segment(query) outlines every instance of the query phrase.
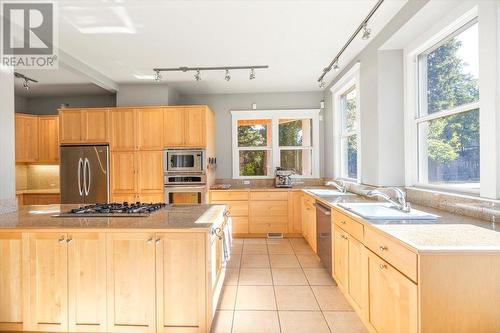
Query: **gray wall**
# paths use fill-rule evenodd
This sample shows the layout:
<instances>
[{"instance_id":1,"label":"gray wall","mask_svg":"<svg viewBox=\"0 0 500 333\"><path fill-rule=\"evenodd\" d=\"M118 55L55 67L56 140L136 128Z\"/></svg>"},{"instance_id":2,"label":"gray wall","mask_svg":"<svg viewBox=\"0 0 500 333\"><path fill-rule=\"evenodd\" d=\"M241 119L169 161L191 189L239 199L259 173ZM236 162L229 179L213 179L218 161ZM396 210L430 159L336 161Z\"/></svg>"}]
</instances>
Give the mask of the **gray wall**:
<instances>
[{"instance_id":1,"label":"gray wall","mask_svg":"<svg viewBox=\"0 0 500 333\"><path fill-rule=\"evenodd\" d=\"M381 50L381 46L387 41L413 16L426 4L429 0L410 0L370 43L367 47L354 58L325 90L324 95L326 103L325 118L325 142L333 142L333 113L331 88L355 63L360 62L361 148L361 183L380 186L403 185L405 180L404 163L404 107L403 94L404 78L403 57L402 50ZM334 177L334 152L330 145L325 145L325 177Z\"/></svg>"},{"instance_id":2,"label":"gray wall","mask_svg":"<svg viewBox=\"0 0 500 333\"><path fill-rule=\"evenodd\" d=\"M0 164L0 211L3 205L7 205L15 203L15 158L14 109L15 105L14 88L14 76L12 71L4 67L0 66L0 99L1 103L0 112L0 155L2 160Z\"/></svg>"},{"instance_id":3,"label":"gray wall","mask_svg":"<svg viewBox=\"0 0 500 333\"><path fill-rule=\"evenodd\" d=\"M89 96L85 95L79 96L44 97L26 98L18 96L16 98L16 112L26 113L40 115L45 115L56 114L61 105L65 103L69 104L69 107L112 107L116 106L116 97L113 93L109 95L103 95Z\"/></svg>"},{"instance_id":4,"label":"gray wall","mask_svg":"<svg viewBox=\"0 0 500 333\"><path fill-rule=\"evenodd\" d=\"M144 106L165 105L169 105L169 89L167 85L163 84L120 84L117 94L117 106Z\"/></svg>"},{"instance_id":5,"label":"gray wall","mask_svg":"<svg viewBox=\"0 0 500 333\"><path fill-rule=\"evenodd\" d=\"M232 178L231 116L230 110L250 110L253 103L257 103L257 110L272 109L318 109L323 96L323 92L291 92L289 93L271 93L249 94L223 94L181 95L179 99L179 104L184 105L194 104L192 105L204 104L208 105L215 114L216 128L216 145L217 163L218 161L216 176L218 178ZM320 121L320 138L323 138L323 123ZM322 156L320 156L320 166L323 166ZM320 152L323 148L322 140L320 143ZM319 175L323 175L322 167Z\"/></svg>"}]
</instances>

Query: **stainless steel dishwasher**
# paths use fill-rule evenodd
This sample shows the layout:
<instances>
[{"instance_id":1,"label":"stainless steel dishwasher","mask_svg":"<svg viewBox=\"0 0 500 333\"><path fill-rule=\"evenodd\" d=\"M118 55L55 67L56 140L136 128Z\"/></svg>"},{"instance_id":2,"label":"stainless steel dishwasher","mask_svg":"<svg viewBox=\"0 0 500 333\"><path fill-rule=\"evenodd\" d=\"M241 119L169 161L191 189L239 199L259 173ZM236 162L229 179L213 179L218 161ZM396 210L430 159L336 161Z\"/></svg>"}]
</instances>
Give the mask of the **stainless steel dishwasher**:
<instances>
[{"instance_id":1,"label":"stainless steel dishwasher","mask_svg":"<svg viewBox=\"0 0 500 333\"><path fill-rule=\"evenodd\" d=\"M331 220L331 209L317 201L316 200L315 207L316 205L317 241L317 252L322 262L331 275L332 271L332 243Z\"/></svg>"}]
</instances>

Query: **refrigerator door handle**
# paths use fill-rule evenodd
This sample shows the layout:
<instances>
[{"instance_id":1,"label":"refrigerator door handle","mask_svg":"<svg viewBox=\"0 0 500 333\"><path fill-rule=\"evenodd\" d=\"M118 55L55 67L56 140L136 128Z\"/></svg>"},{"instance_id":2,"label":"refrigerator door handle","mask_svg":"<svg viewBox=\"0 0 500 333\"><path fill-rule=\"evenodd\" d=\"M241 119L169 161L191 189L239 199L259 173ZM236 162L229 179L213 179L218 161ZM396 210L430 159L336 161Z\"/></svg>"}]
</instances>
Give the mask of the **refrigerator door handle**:
<instances>
[{"instance_id":1,"label":"refrigerator door handle","mask_svg":"<svg viewBox=\"0 0 500 333\"><path fill-rule=\"evenodd\" d=\"M84 165L83 159L81 157L78 162L78 188L80 196L83 196L83 191L81 182L82 174L82 168Z\"/></svg>"},{"instance_id":2,"label":"refrigerator door handle","mask_svg":"<svg viewBox=\"0 0 500 333\"><path fill-rule=\"evenodd\" d=\"M91 176L90 163L88 159L89 158L85 158L84 167L84 181L85 191L85 195L88 196L90 192L91 180ZM88 179L87 177L88 175Z\"/></svg>"}]
</instances>

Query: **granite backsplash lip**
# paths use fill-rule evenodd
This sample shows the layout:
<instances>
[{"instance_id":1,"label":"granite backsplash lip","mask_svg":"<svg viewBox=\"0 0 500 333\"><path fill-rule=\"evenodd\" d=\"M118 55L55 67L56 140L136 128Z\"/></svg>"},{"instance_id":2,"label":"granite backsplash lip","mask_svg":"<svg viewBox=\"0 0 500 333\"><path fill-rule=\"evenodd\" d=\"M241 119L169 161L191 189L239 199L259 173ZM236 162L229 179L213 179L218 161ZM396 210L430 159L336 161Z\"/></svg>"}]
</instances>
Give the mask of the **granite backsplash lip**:
<instances>
[{"instance_id":1,"label":"granite backsplash lip","mask_svg":"<svg viewBox=\"0 0 500 333\"><path fill-rule=\"evenodd\" d=\"M61 212L67 211L78 206L76 205L44 205L42 206L21 206L17 212L12 212L0 215L0 230L13 229L19 230L26 229L60 229L64 230L77 229L111 229L115 230L126 229L157 230L163 231L170 230L189 230L200 231L209 230L215 221L222 216L225 206L219 205L174 205L162 210L153 213L148 217L72 217L68 218L64 217L53 217Z\"/></svg>"}]
</instances>

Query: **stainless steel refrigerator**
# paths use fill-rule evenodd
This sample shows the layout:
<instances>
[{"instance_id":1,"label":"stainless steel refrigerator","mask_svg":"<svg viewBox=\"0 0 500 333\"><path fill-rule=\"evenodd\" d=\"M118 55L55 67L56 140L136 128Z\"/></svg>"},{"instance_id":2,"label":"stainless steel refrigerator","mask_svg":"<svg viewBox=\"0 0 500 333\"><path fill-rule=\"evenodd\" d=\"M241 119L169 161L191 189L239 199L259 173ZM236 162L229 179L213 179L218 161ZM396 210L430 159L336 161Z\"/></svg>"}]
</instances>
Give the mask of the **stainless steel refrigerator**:
<instances>
[{"instance_id":1,"label":"stainless steel refrigerator","mask_svg":"<svg viewBox=\"0 0 500 333\"><path fill-rule=\"evenodd\" d=\"M60 172L61 204L84 204L105 203L109 203L109 146L97 145L95 146L62 146L60 149Z\"/></svg>"}]
</instances>

